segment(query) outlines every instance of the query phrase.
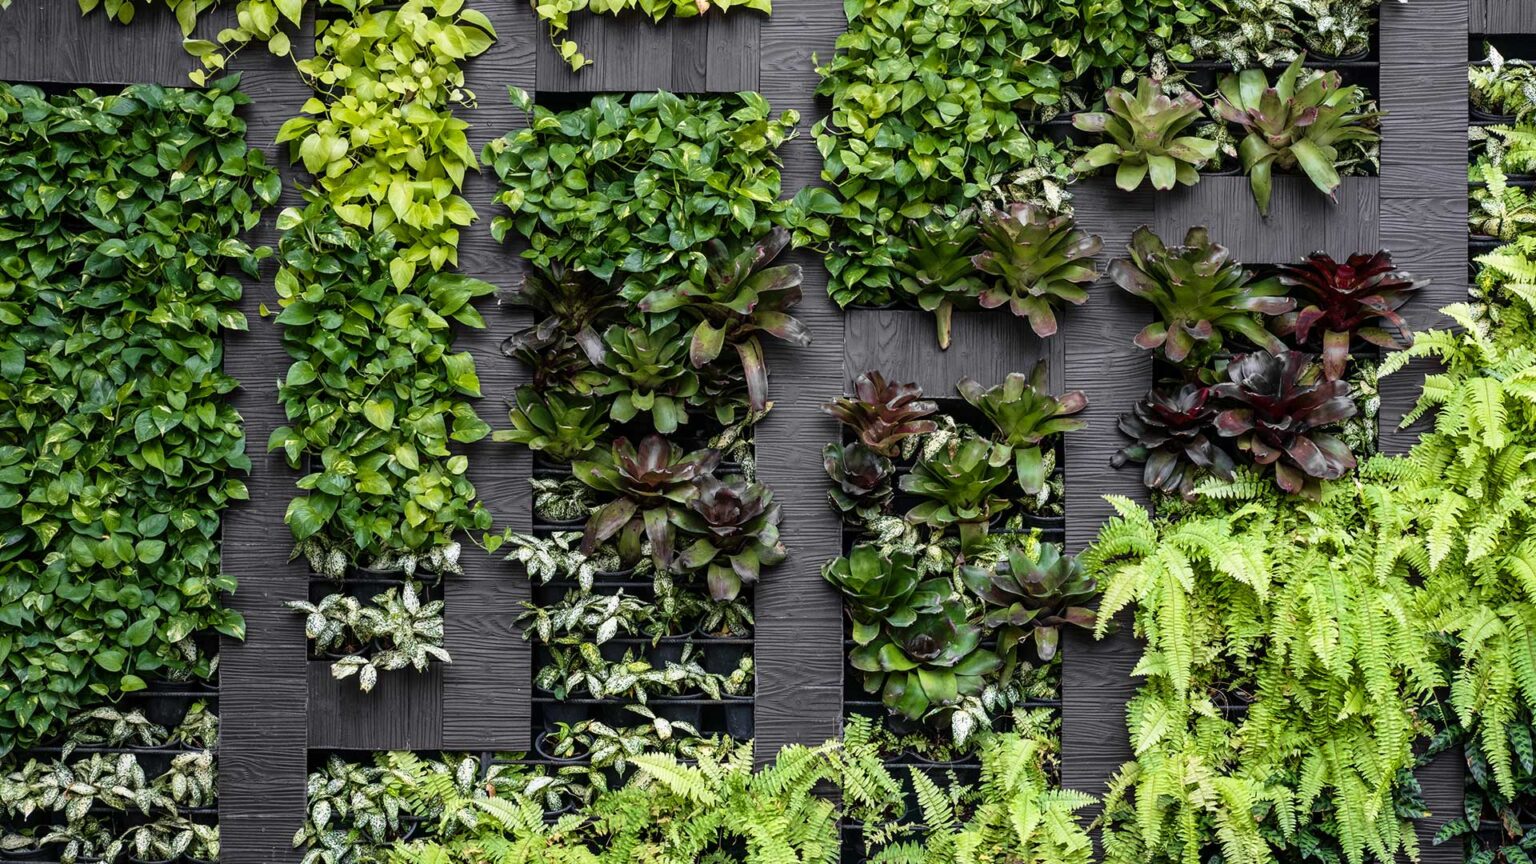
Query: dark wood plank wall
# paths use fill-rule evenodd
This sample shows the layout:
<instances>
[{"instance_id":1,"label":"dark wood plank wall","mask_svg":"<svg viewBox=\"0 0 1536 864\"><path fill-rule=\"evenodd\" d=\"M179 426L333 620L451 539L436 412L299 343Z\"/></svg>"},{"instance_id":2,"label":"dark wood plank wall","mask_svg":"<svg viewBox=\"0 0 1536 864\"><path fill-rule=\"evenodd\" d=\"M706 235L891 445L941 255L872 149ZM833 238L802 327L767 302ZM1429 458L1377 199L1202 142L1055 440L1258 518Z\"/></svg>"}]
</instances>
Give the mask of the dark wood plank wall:
<instances>
[{"instance_id":1,"label":"dark wood plank wall","mask_svg":"<svg viewBox=\"0 0 1536 864\"><path fill-rule=\"evenodd\" d=\"M839 436L837 424L819 411L819 405L842 393L845 382L843 363L844 317L826 294L827 276L819 255L804 249L788 254L805 269L804 300L794 311L812 333L813 344L807 348L769 347L770 393L776 407L758 428L756 443L760 480L770 486L783 509L783 538L790 551L790 560L766 574L756 593L755 657L757 665L756 754L759 761L770 760L780 747L793 742L816 744L837 736L840 727L843 666L841 602L837 594L819 575L823 563L841 554L841 523L827 505L821 449ZM799 136L782 147L784 193L819 182L820 160L809 131L819 113L813 94L817 80L811 55L829 56L846 23L837 0L776 0L773 16L761 24L760 90L776 111L794 109L800 113Z\"/></svg>"},{"instance_id":2,"label":"dark wood plank wall","mask_svg":"<svg viewBox=\"0 0 1536 864\"><path fill-rule=\"evenodd\" d=\"M1384 3L1381 11L1379 100L1385 113L1381 151L1381 242L1404 268L1434 281L1403 312L1414 329L1449 323L1437 310L1466 298L1468 288L1466 150L1468 91L1467 78L1469 11L1467 0L1416 0L1412 4ZM1459 862L1463 856L1459 842L1435 846L1431 842L1439 827L1462 812L1464 766L1459 752L1447 752L1418 772L1431 816L1418 824L1422 861L1428 864ZM1417 437L1418 429L1399 430L1400 420L1416 401L1426 366L1416 364L1382 382L1379 424L1383 452L1405 452ZM1489 0L1489 8L1522 6L1536 33L1531 4Z\"/></svg>"},{"instance_id":3,"label":"dark wood plank wall","mask_svg":"<svg viewBox=\"0 0 1536 864\"><path fill-rule=\"evenodd\" d=\"M228 864L291 864L301 857L290 840L305 811L306 749L309 681L302 618L282 607L284 601L308 597L308 565L289 559L293 543L282 518L297 478L279 453L267 454L266 442L273 429L287 421L277 398L277 383L291 362L282 347L280 327L259 315L260 305L278 309L272 281L276 261L266 261L260 282L247 281L242 304L251 329L226 337L225 369L241 383L233 399L243 418L253 469L247 481L251 498L225 515L223 526L223 567L240 581L230 603L245 616L247 632L244 641L221 640L219 784L221 859ZM284 188L280 207L269 210L256 234L259 241L276 249L275 217L282 207L302 205L297 189L298 173L272 142L283 121L297 113L310 92L294 74L288 59L248 51L238 59L242 89L253 98L246 110L248 142L264 150L270 163L280 166ZM130 57L167 54L163 49L118 56L98 42L93 55ZM165 44L174 44L179 32L173 21L159 28ZM182 84L178 78L167 77L163 83Z\"/></svg>"},{"instance_id":4,"label":"dark wood plank wall","mask_svg":"<svg viewBox=\"0 0 1536 864\"><path fill-rule=\"evenodd\" d=\"M446 644L454 662L444 668L440 719L442 746L456 750L528 750L531 650L512 625L532 591L520 568L467 542L461 555L465 575L448 581L446 596ZM533 90L536 35L529 26L532 16L522 3L480 4L497 31L497 40L486 53L467 64L467 85L477 96L476 108L455 112L470 123L471 146L478 153L486 142L525 125L524 115L508 99L508 86ZM494 298L483 298L477 305L488 325L482 330L461 329L455 346L473 352L484 398L476 405L480 417L498 429L509 427L508 402L527 377L521 366L501 353L500 344L510 333L529 322L528 313L499 308ZM476 492L496 519L496 528L531 529L531 457L527 449L486 439L466 448ZM498 244L489 236L488 223L502 208L493 202L497 177L489 170L467 176L465 196L478 212L480 221L461 232L459 269L502 288L514 284L521 272L519 246Z\"/></svg>"},{"instance_id":5,"label":"dark wood plank wall","mask_svg":"<svg viewBox=\"0 0 1536 864\"><path fill-rule=\"evenodd\" d=\"M1114 471L1108 462L1125 442L1117 428L1117 419L1152 386L1151 356L1133 346L1132 337L1152 319L1148 308L1106 279L1101 279L1085 305L1070 309L1056 340L1065 346L1064 387L1085 391L1090 404L1082 416L1089 426L1066 437L1066 544L1069 552L1079 552L1093 540L1101 524L1114 513L1104 497L1117 494L1145 504L1147 498L1138 465ZM1109 779L1131 756L1125 724L1125 705L1140 683L1129 675L1142 650L1126 616L1119 629L1100 641L1071 627L1063 648L1062 701L1062 783L1067 787L1102 797ZM1158 199L1149 192L1123 193L1104 178L1073 186L1074 204L1081 227L1100 236L1104 243L1099 262L1102 272L1114 258L1123 257L1132 233L1139 227L1156 223ZM1080 813L1084 822L1095 817L1100 809L1096 806Z\"/></svg>"},{"instance_id":6,"label":"dark wood plank wall","mask_svg":"<svg viewBox=\"0 0 1536 864\"><path fill-rule=\"evenodd\" d=\"M697 18L669 20L662 26L651 26L649 16L631 12L620 16L574 15L565 38L575 41L583 55L596 63L574 73L560 57L542 25L533 37L537 44L536 72L539 91L553 93L633 92L655 90L695 93L716 93L760 90L759 44L770 19L749 10L737 9L726 14L715 9Z\"/></svg>"},{"instance_id":7,"label":"dark wood plank wall","mask_svg":"<svg viewBox=\"0 0 1536 864\"><path fill-rule=\"evenodd\" d=\"M1325 251L1338 258L1378 247L1378 177L1345 177L1333 201L1320 194L1304 176L1284 175L1274 178L1269 217L1261 217L1254 202L1248 178L1241 176L1216 176L1203 178L1195 187L1181 187L1157 198L1154 228L1167 243L1179 243L1189 227L1202 225L1210 227L1212 239L1228 247L1237 260L1250 264L1288 263L1316 251Z\"/></svg>"},{"instance_id":8,"label":"dark wood plank wall","mask_svg":"<svg viewBox=\"0 0 1536 864\"><path fill-rule=\"evenodd\" d=\"M1536 6L1524 0L1469 0L1469 29L1475 34L1498 35L1502 34L1517 35L1536 34Z\"/></svg>"},{"instance_id":9,"label":"dark wood plank wall","mask_svg":"<svg viewBox=\"0 0 1536 864\"><path fill-rule=\"evenodd\" d=\"M434 747L520 750L528 744L529 652L509 625L529 587L514 568L466 543L464 577L447 583L449 666L385 676L371 698L330 680L324 663L307 661L299 620L279 604L305 593L306 568L287 561L291 545L280 521L295 475L264 450L267 433L282 421L273 381L287 363L276 327L256 317L257 302L274 306L269 274L246 291L252 331L228 339L225 362L244 385L236 398L246 422L253 462L252 501L225 517L225 568L242 580L233 602L250 622L247 641L224 646L221 793L225 861L240 864L297 861L288 841L302 816L306 748ZM816 340L810 349L769 348L775 410L758 430L759 471L783 505L790 561L767 575L757 592L758 756L765 759L785 743L825 741L839 730L843 671L841 604L819 575L820 565L841 552L840 526L825 504L819 450L839 433L817 407L869 367L922 383L932 396L948 397L961 374L991 383L1048 355L1053 386L1089 392L1088 424L1066 446L1068 547L1080 551L1109 513L1106 493L1145 500L1137 469L1111 471L1107 460L1122 444L1114 421L1151 383L1151 362L1129 342L1148 314L1105 281L1087 306L1065 314L1062 334L1044 345L1005 313L958 314L951 351L937 351L931 316L908 312L839 312L824 293L826 274L815 253L794 252L806 271L805 300L798 311ZM1383 4L1381 99L1389 114L1381 178L1349 178L1332 205L1292 178L1278 179L1272 217L1259 220L1243 177L1207 177L1196 189L1161 195L1120 193L1101 180L1073 188L1080 223L1105 239L1104 263L1120 254L1136 226L1151 224L1170 241L1220 213L1212 234L1245 261L1270 264L1322 248L1337 255L1387 245L1408 267L1436 278L1436 287L1415 305L1415 325L1434 320L1427 311L1466 293L1464 221L1465 15L1473 32L1536 32L1536 11L1511 0L1442 0ZM575 75L565 69L523 3L491 4L499 41L467 68L480 105L466 112L476 146L524 122L504 97L507 84L554 93L668 89L701 93L760 89L775 108L801 111L801 136L783 149L785 194L817 181L820 163L808 130L819 114L812 54L828 57L845 21L838 0L779 0L770 19L746 11L654 26L578 15L570 34L598 64ZM58 0L15 0L0 29L0 79L108 84L148 81L181 85L191 61L173 49L181 34L159 6L146 6L134 26L124 29ZM1137 682L1128 675L1140 649L1126 627L1101 643L1074 635L1065 648L1063 780L1069 787L1096 792L1128 756L1122 711ZM271 138L308 95L288 63L253 50L241 55L252 141L281 163ZM529 527L528 455L488 443L469 448L476 485L501 526ZM498 428L522 372L499 353L500 340L527 319L485 303L488 331L460 333L457 345L475 353L485 395L479 413ZM505 286L520 272L516 251L491 242L484 224L495 214L493 177L486 171L465 192L482 217L460 244L463 271ZM1459 766L1441 762L1423 775L1436 814L1453 813L1460 796ZM1406 373L1384 398L1383 433L1414 390ZM289 204L299 174L285 167ZM1384 444L1400 449L1408 437L1386 433ZM1426 843L1425 860L1453 860ZM275 244L270 216L260 237Z\"/></svg>"}]
</instances>

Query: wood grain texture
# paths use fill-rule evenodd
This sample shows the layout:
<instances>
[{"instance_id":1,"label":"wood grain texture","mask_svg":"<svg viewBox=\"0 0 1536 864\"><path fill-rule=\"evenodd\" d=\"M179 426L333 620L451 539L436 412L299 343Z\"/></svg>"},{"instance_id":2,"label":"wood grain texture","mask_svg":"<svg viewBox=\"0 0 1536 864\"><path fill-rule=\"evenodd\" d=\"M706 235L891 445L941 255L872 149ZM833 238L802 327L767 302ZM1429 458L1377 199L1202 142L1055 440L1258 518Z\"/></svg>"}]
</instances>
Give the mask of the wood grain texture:
<instances>
[{"instance_id":1,"label":"wood grain texture","mask_svg":"<svg viewBox=\"0 0 1536 864\"><path fill-rule=\"evenodd\" d=\"M715 8L702 16L685 19L666 18L658 25L642 14L630 11L617 16L579 12L571 16L568 37L593 64L575 72L560 58L543 25L538 25L536 72L537 88L542 93L589 93L667 90L680 93L731 92L759 89L759 70L755 50L760 29L768 23L764 16L746 9L735 9L725 14Z\"/></svg>"},{"instance_id":2,"label":"wood grain texture","mask_svg":"<svg viewBox=\"0 0 1536 864\"><path fill-rule=\"evenodd\" d=\"M1489 35L1519 35L1536 34L1536 7L1525 0L1472 0L1470 9L1473 14L1469 25L1473 28L1471 32Z\"/></svg>"},{"instance_id":3,"label":"wood grain texture","mask_svg":"<svg viewBox=\"0 0 1536 864\"><path fill-rule=\"evenodd\" d=\"M783 509L783 535L790 559L764 576L755 596L756 627L754 652L757 666L756 753L759 761L769 760L784 745L797 742L815 744L837 736L840 726L844 659L841 603L837 593L820 577L820 566L841 553L841 524L828 505L820 450L839 435L835 422L820 412L819 405L843 391L843 316L826 294L826 274L817 255L800 251L786 256L805 268L804 300L794 311L812 333L813 344L806 348L769 347L770 393L776 407L758 427L756 445L760 480L772 488ZM808 131L818 112L812 97L816 79L810 58L812 51L827 54L844 25L841 5L827 0L777 0L773 16L762 24L763 93L776 110L799 110L801 137L788 142L782 150L786 166L784 192L786 196L815 179L820 163ZM766 66L770 45L783 65L770 74Z\"/></svg>"},{"instance_id":4,"label":"wood grain texture","mask_svg":"<svg viewBox=\"0 0 1536 864\"><path fill-rule=\"evenodd\" d=\"M1195 185L1155 195L1154 230L1168 243L1179 243L1190 227L1208 226L1215 241L1228 247L1239 261L1256 264L1285 263L1322 249L1337 257L1378 246L1376 177L1345 177L1332 202L1303 176L1287 175L1275 177L1269 216L1261 218L1246 176L1205 176Z\"/></svg>"},{"instance_id":5,"label":"wood grain texture","mask_svg":"<svg viewBox=\"0 0 1536 864\"><path fill-rule=\"evenodd\" d=\"M277 454L265 453L270 431L287 421L277 399L276 383L289 363L278 326L259 316L259 305L278 308L272 282L276 262L270 259L263 264L261 281L247 284L242 304L251 330L227 338L225 366L242 384L232 398L243 417L253 468L247 482L251 499L227 514L223 526L223 567L241 581L231 603L245 615L247 631L244 643L225 639L221 648L221 707L219 799L223 861L227 864L290 864L302 857L289 841L304 817L308 696L305 639L301 618L282 607L285 601L307 597L308 567L289 560L294 541L282 518L288 501L294 496L296 475ZM272 142L282 121L297 113L310 92L295 75L289 60L251 50L238 56L234 68L242 73L242 89L254 100L243 111L248 123L247 141L267 152L269 162L280 166L284 189L281 206L300 205L295 172ZM280 207L271 208L256 233L262 242L275 245L278 236L274 222Z\"/></svg>"},{"instance_id":6,"label":"wood grain texture","mask_svg":"<svg viewBox=\"0 0 1536 864\"><path fill-rule=\"evenodd\" d=\"M361 692L355 678L337 680L330 673L330 660L310 660L307 665L307 682L309 693L308 746L313 749L392 750L436 749L443 746L441 718L444 664L432 663L422 673L410 668L380 673L376 687L369 693Z\"/></svg>"},{"instance_id":7,"label":"wood grain texture","mask_svg":"<svg viewBox=\"0 0 1536 864\"><path fill-rule=\"evenodd\" d=\"M1409 14L1388 4L1382 10L1380 46L1383 62L1379 97L1389 113L1384 130L1381 171L1383 188L1381 240L1401 266L1433 281L1406 306L1403 312L1413 328L1440 326L1445 320L1437 311L1444 306L1465 299L1467 290L1465 135L1467 119L1466 39L1461 35L1468 24L1469 7L1461 0L1429 0ZM1417 438L1418 429L1399 429L1399 421L1418 399L1423 376L1430 364L1414 364L1382 382L1379 424L1383 452L1404 453Z\"/></svg>"},{"instance_id":8,"label":"wood grain texture","mask_svg":"<svg viewBox=\"0 0 1536 864\"><path fill-rule=\"evenodd\" d=\"M528 750L532 658L527 644L514 632L513 623L530 594L528 582L517 568L503 561L503 553L488 554L465 536L461 558L464 575L445 581L445 644L454 661L442 668L441 733L443 747L465 750ZM475 107L454 112L471 123L471 140L474 148L523 124L524 118L505 96L505 85L532 88L535 75L535 17L525 3L504 3L486 7L500 40L465 68L468 82L481 98ZM476 402L477 414L495 429L509 427L507 407L523 377L516 364L500 352L501 342L512 330L527 324L527 315L508 315L491 296L476 303L488 326L482 330L459 329L454 347L473 354L484 397ZM459 449L470 458L470 475L478 496L495 518L495 527L526 531L531 527L529 485L531 458L524 448L487 439ZM520 277L520 261L514 249L494 242L487 227L496 210L494 172L485 169L467 179L465 195L479 213L479 222L462 233L459 270L504 288Z\"/></svg>"},{"instance_id":9,"label":"wood grain texture","mask_svg":"<svg viewBox=\"0 0 1536 864\"><path fill-rule=\"evenodd\" d=\"M134 83L157 83L170 86L190 86L187 75L198 63L181 49L182 33L174 16L164 3L137 2L133 22L126 26L111 20L100 8L83 17L76 3L51 0L15 0L8 9L0 12L0 80L16 82L59 83L85 85L120 85ZM193 34L195 38L209 38L232 21L233 3L205 12Z\"/></svg>"},{"instance_id":10,"label":"wood grain texture","mask_svg":"<svg viewBox=\"0 0 1536 864\"><path fill-rule=\"evenodd\" d=\"M1150 355L1134 346L1131 338L1152 318L1148 308L1107 280L1101 280L1085 305L1067 310L1058 339L1065 345L1064 388L1084 390L1090 403L1081 416L1089 425L1066 436L1066 526L1068 551L1079 552L1096 536L1100 525L1113 514L1104 496L1114 494L1145 503L1146 495L1138 465L1116 471L1109 464L1110 457L1126 443L1116 426L1117 418L1145 394L1153 379ZM1130 755L1123 708L1140 683L1129 674L1142 650L1126 625L1099 642L1080 632L1070 633L1063 651L1062 706L1062 783L1067 787L1101 796L1110 777ZM1124 193L1102 178L1074 187L1074 203L1080 227L1100 236L1104 244L1099 263L1104 270L1113 258L1124 256L1131 234L1141 225L1150 223L1163 199L1148 192ZM1098 812L1096 806L1081 815L1086 822Z\"/></svg>"},{"instance_id":11,"label":"wood grain texture","mask_svg":"<svg viewBox=\"0 0 1536 864\"><path fill-rule=\"evenodd\" d=\"M1381 242L1404 268L1433 280L1403 311L1412 327L1436 326L1443 320L1435 310L1466 298L1467 282L1465 141L1468 97L1466 71L1469 18L1468 0L1421 0L1410 10L1402 4L1381 4L1378 48L1382 60L1379 99L1386 112L1381 151ZM1437 827L1460 812L1463 787L1463 763L1454 755L1438 759L1419 774L1432 816L1416 825L1423 864L1451 864L1462 860L1460 843L1431 844ZM1399 430L1399 419L1416 401L1426 367L1414 364L1381 383L1380 444L1383 452L1403 452L1417 439L1418 429ZM1512 5L1500 0L1488 0L1488 7ZM1536 6L1521 2L1525 11L1536 11Z\"/></svg>"},{"instance_id":12,"label":"wood grain texture","mask_svg":"<svg viewBox=\"0 0 1536 864\"><path fill-rule=\"evenodd\" d=\"M934 315L920 310L893 309L889 310L851 309L846 311L846 336L843 347L844 365L849 380L868 370L878 370L893 380L919 383L928 398L957 398L956 383L966 375L986 386L994 386L1011 372L1029 372L1036 363L1062 344L1059 337L1043 341L1032 332L1027 321L1014 317L1007 309L981 310L954 313L951 346L946 350L938 348ZM1059 382L1060 357L1050 363L1051 373Z\"/></svg>"}]
</instances>

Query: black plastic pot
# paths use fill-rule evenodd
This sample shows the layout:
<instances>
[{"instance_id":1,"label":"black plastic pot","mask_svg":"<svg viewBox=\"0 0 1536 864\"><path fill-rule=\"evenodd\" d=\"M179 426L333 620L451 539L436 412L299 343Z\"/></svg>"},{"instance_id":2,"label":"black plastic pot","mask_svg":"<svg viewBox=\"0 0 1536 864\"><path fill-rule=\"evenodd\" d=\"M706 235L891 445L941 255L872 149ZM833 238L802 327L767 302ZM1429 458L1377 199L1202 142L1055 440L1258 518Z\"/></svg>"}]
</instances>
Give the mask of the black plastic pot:
<instances>
[{"instance_id":1,"label":"black plastic pot","mask_svg":"<svg viewBox=\"0 0 1536 864\"><path fill-rule=\"evenodd\" d=\"M1307 56L1318 65L1336 65L1357 63L1368 60L1371 48L1367 47L1356 52L1346 55L1338 56L1330 55L1319 52L1312 52Z\"/></svg>"},{"instance_id":2,"label":"black plastic pot","mask_svg":"<svg viewBox=\"0 0 1536 864\"><path fill-rule=\"evenodd\" d=\"M740 662L750 651L750 645L740 642L727 642L706 639L701 641L704 655L703 664L706 671L727 676L736 670Z\"/></svg>"},{"instance_id":3,"label":"black plastic pot","mask_svg":"<svg viewBox=\"0 0 1536 864\"><path fill-rule=\"evenodd\" d=\"M556 756L553 752L553 745L548 742L549 732L541 732L534 740L534 750L542 758L557 763L568 764L581 762L587 758L588 753L584 751L576 755L568 756Z\"/></svg>"},{"instance_id":4,"label":"black plastic pot","mask_svg":"<svg viewBox=\"0 0 1536 864\"><path fill-rule=\"evenodd\" d=\"M594 584L613 584L627 582L634 576L636 568L633 566L616 570L599 570L594 575Z\"/></svg>"},{"instance_id":5,"label":"black plastic pot","mask_svg":"<svg viewBox=\"0 0 1536 864\"><path fill-rule=\"evenodd\" d=\"M568 725L573 725L589 718L592 713L589 704L561 701L539 702L544 730L550 732L555 731L561 723Z\"/></svg>"},{"instance_id":6,"label":"black plastic pot","mask_svg":"<svg viewBox=\"0 0 1536 864\"><path fill-rule=\"evenodd\" d=\"M540 451L533 451L533 469L536 474L545 474L568 475L572 474L572 466L570 462L553 458Z\"/></svg>"},{"instance_id":7,"label":"black plastic pot","mask_svg":"<svg viewBox=\"0 0 1536 864\"><path fill-rule=\"evenodd\" d=\"M1065 515L1050 516L1025 513L1023 517L1023 523L1027 526L1039 529L1043 539L1049 542L1065 542Z\"/></svg>"},{"instance_id":8,"label":"black plastic pot","mask_svg":"<svg viewBox=\"0 0 1536 864\"><path fill-rule=\"evenodd\" d=\"M555 519L547 517L535 511L534 516L537 529L548 529L554 531L582 531L589 520L583 516L571 519Z\"/></svg>"},{"instance_id":9,"label":"black plastic pot","mask_svg":"<svg viewBox=\"0 0 1536 864\"><path fill-rule=\"evenodd\" d=\"M1512 125L1519 121L1515 115L1493 113L1469 104L1469 119L1480 124L1497 125Z\"/></svg>"},{"instance_id":10,"label":"black plastic pot","mask_svg":"<svg viewBox=\"0 0 1536 864\"><path fill-rule=\"evenodd\" d=\"M43 861L55 857L46 847L36 847L31 849L24 850L0 851L0 861Z\"/></svg>"},{"instance_id":11,"label":"black plastic pot","mask_svg":"<svg viewBox=\"0 0 1536 864\"><path fill-rule=\"evenodd\" d=\"M726 697L723 701L724 726L726 734L736 740L751 740L755 735L755 701L749 697Z\"/></svg>"},{"instance_id":12,"label":"black plastic pot","mask_svg":"<svg viewBox=\"0 0 1536 864\"><path fill-rule=\"evenodd\" d=\"M977 761L975 757L969 755L949 760L936 760L926 756L919 752L908 749L904 754L904 758L913 763L929 768L944 770L960 766L976 765Z\"/></svg>"},{"instance_id":13,"label":"black plastic pot","mask_svg":"<svg viewBox=\"0 0 1536 864\"><path fill-rule=\"evenodd\" d=\"M179 859L174 858L162 859L145 859L129 856L127 860L130 864L172 864Z\"/></svg>"},{"instance_id":14,"label":"black plastic pot","mask_svg":"<svg viewBox=\"0 0 1536 864\"><path fill-rule=\"evenodd\" d=\"M687 723L695 729L699 729L703 706L697 701L682 702L671 699L653 698L647 703L652 712L659 718L675 723L680 722ZM696 700L702 698L699 694L687 694L676 699Z\"/></svg>"}]
</instances>

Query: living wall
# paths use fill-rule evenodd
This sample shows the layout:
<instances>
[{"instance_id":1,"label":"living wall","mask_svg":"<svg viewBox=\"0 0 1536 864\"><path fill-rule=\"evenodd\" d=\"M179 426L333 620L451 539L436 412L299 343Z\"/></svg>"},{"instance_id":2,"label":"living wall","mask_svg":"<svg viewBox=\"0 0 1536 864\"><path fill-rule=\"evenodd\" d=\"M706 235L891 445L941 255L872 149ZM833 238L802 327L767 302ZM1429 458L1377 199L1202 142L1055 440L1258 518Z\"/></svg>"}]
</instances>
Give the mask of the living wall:
<instances>
[{"instance_id":1,"label":"living wall","mask_svg":"<svg viewBox=\"0 0 1536 864\"><path fill-rule=\"evenodd\" d=\"M241 476L251 468L241 419L226 399L238 383L222 371L222 334L249 326L236 301L268 250L241 239L278 195L278 178L258 150L249 149L237 109L249 101L231 76L201 92L140 85L106 96L84 89L53 96L23 84L0 88L1 177L7 191L0 245L5 409L0 414L4 524L0 698L0 752L9 754L0 796L7 818L7 853L56 843L67 859L128 849L146 858L163 841L197 858L217 856L217 833L180 808L212 805L216 719L200 700L165 698L151 721L135 697L151 680L196 693L218 673L217 634L240 638L243 618L221 600L237 581L220 567L220 512L248 495ZM149 772L133 755L97 750L65 767L62 758L79 745L114 748L130 742L187 749ZM131 807L160 821L156 832L129 827L117 817ZM26 747L63 743L64 753L20 755Z\"/></svg>"},{"instance_id":2,"label":"living wall","mask_svg":"<svg viewBox=\"0 0 1536 864\"><path fill-rule=\"evenodd\" d=\"M1455 3L1354 0L954 0L482 4L183 0L81 4L86 29L102 18L182 39L192 89L0 85L1 276L0 569L0 860L173 862L942 862L1523 860L1535 674L1525 475L1529 428L1528 67L1508 40L1473 67L1470 223L1479 269L1466 296L1460 248L1460 24ZM634 74L665 64L693 85L613 94L592 75L663 39ZM1468 765L1466 789L1444 779L1445 754ZM95 59L58 59L65 81ZM246 427L269 458L245 457ZM17 2L11 21L51 14Z\"/></svg>"}]
</instances>

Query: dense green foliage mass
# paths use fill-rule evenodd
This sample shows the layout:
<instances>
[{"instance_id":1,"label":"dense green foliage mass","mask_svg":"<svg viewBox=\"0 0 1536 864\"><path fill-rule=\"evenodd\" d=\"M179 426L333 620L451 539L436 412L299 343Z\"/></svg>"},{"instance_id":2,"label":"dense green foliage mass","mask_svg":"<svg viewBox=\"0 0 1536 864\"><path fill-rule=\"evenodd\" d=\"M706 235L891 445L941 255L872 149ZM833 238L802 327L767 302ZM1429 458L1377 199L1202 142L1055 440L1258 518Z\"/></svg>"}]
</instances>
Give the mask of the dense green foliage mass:
<instances>
[{"instance_id":1,"label":"dense green foliage mass","mask_svg":"<svg viewBox=\"0 0 1536 864\"><path fill-rule=\"evenodd\" d=\"M528 125L488 144L482 158L494 168L504 187L496 199L512 213L495 217L491 232L500 241L513 231L530 241L524 256L542 270L558 263L585 270L604 280L625 273L635 286L664 287L684 275L702 283L707 265L706 243L717 239L733 246L751 242L784 223L785 203L780 201L779 145L793 136L799 114L790 110L774 116L768 103L756 92L709 98L662 93L639 93L627 100L604 96L579 109L560 112L534 105L529 95L512 87L512 101L528 113Z\"/></svg>"},{"instance_id":2,"label":"dense green foliage mass","mask_svg":"<svg viewBox=\"0 0 1536 864\"><path fill-rule=\"evenodd\" d=\"M465 137L468 123L452 115L453 106L472 104L474 95L464 88L463 63L491 46L495 33L486 17L457 0L410 0L398 9L362 8L316 29L315 57L297 62L299 71L318 94L276 136L315 179L306 208L286 210L281 217L280 268L276 279L285 347L293 360L279 391L290 424L273 431L268 449L283 451L291 467L309 469L284 518L311 561L331 561L321 571L337 577L347 562L413 569L417 557L456 558L455 531L489 528L491 520L466 475L469 460L448 450L449 442L472 443L490 432L466 398L482 395L473 356L451 350L453 327L484 327L471 302L494 291L488 283L454 274L461 227L473 223L477 213L460 194L466 173L479 167Z\"/></svg>"},{"instance_id":3,"label":"dense green foliage mass","mask_svg":"<svg viewBox=\"0 0 1536 864\"><path fill-rule=\"evenodd\" d=\"M0 754L57 733L66 714L87 701L145 687L145 677L208 675L212 660L193 640L203 630L242 635L242 619L219 603L219 592L233 590L234 579L221 573L217 543L221 510L247 492L236 474L250 468L241 421L227 398L237 383L222 371L221 332L248 326L236 306L243 290L236 268L251 276L267 249L253 249L239 238L278 195L279 180L258 151L248 150L236 109L248 101L230 77L201 92L137 85L104 97L83 89L53 98L30 86L0 86L0 517Z\"/></svg>"},{"instance_id":4,"label":"dense green foliage mass","mask_svg":"<svg viewBox=\"0 0 1536 864\"><path fill-rule=\"evenodd\" d=\"M1428 376L1412 419L1433 412L1434 426L1406 457L1376 457L1342 480L1324 483L1319 501L1282 499L1246 473L1199 486L1203 499L1156 522L1127 502L1084 560L1106 580L1101 632L1116 612L1130 605L1149 646L1138 670L1149 679L1128 710L1135 760L1125 766L1107 801L1109 861L1196 861L1220 847L1225 861L1281 861L1293 849L1329 849L1347 861L1384 860L1415 847L1409 818L1423 814L1411 775L1416 745L1432 735L1441 710L1436 692L1448 687L1454 718L1478 740L1484 772L1499 795L1512 797L1530 759L1517 734L1536 702L1536 453L1536 246L1529 237L1480 258L1479 302L1444 309L1459 329L1418 333L1412 347L1388 356L1381 374L1395 374L1413 357L1434 357L1445 371ZM1252 702L1240 716L1222 710L1236 700Z\"/></svg>"}]
</instances>

